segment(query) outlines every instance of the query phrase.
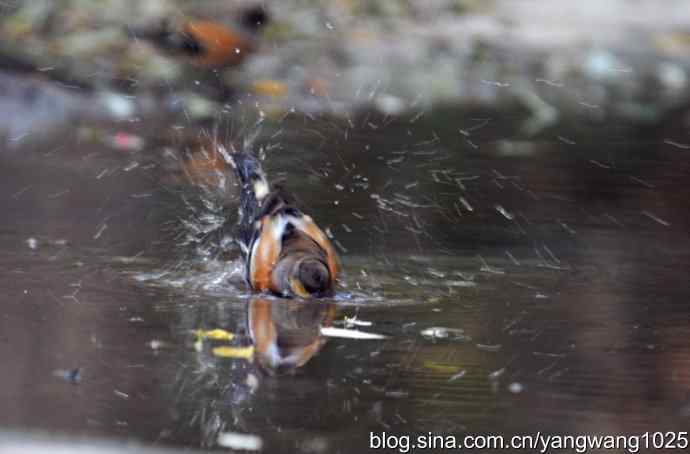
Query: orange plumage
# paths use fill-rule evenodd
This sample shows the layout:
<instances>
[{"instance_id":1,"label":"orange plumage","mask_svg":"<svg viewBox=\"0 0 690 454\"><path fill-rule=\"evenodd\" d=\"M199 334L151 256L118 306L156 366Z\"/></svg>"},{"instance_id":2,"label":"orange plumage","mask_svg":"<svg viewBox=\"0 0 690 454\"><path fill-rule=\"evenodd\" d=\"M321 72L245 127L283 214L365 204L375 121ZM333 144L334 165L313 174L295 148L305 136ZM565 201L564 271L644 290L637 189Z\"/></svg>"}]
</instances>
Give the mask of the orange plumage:
<instances>
[{"instance_id":1,"label":"orange plumage","mask_svg":"<svg viewBox=\"0 0 690 454\"><path fill-rule=\"evenodd\" d=\"M268 21L268 16L265 10L259 6L243 11L238 22L233 24L223 23L216 20L200 19L191 19L179 22L164 19L159 24L132 31L135 37L145 39L151 42L168 54L186 58L192 63L201 67L217 68L240 65L257 47L258 34L261 29Z\"/></svg>"},{"instance_id":2,"label":"orange plumage","mask_svg":"<svg viewBox=\"0 0 690 454\"><path fill-rule=\"evenodd\" d=\"M309 298L333 295L339 271L338 256L329 239L310 217L297 208L292 198L281 188L271 188L258 160L248 151L235 151L229 155L241 183L240 204L240 216L237 237L245 256L247 281L255 291L269 291L279 296Z\"/></svg>"},{"instance_id":3,"label":"orange plumage","mask_svg":"<svg viewBox=\"0 0 690 454\"><path fill-rule=\"evenodd\" d=\"M221 67L222 66L232 66L240 64L254 48L253 44L245 37L228 27L219 23L210 21L190 21L183 26L183 31L188 37L196 42L200 49L198 54L190 56L193 63L203 66Z\"/></svg>"}]
</instances>

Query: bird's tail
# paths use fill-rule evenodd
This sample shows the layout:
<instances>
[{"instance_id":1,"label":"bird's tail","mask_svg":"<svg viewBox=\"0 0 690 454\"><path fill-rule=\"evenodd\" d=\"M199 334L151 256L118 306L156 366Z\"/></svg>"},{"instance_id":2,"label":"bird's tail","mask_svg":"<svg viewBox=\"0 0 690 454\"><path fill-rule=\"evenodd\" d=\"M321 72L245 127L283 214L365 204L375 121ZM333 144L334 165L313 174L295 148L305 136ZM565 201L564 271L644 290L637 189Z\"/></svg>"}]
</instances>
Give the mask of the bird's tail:
<instances>
[{"instance_id":1,"label":"bird's tail","mask_svg":"<svg viewBox=\"0 0 690 454\"><path fill-rule=\"evenodd\" d=\"M256 230L253 224L262 208L264 201L270 192L270 186L265 174L259 161L250 151L242 150L236 150L232 148L230 153L228 153L226 158L233 168L241 184L238 230L239 239L242 244L248 247Z\"/></svg>"}]
</instances>

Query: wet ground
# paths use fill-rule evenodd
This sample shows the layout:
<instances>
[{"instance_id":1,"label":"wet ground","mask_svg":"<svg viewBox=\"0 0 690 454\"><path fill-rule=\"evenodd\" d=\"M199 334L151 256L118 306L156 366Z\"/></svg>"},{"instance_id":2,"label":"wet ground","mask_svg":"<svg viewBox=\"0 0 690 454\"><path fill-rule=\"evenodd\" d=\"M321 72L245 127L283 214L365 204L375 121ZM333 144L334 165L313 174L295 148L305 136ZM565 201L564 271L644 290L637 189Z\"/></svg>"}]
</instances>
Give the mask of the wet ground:
<instances>
[{"instance_id":1,"label":"wet ground","mask_svg":"<svg viewBox=\"0 0 690 454\"><path fill-rule=\"evenodd\" d=\"M351 452L367 445L370 431L403 434L432 432L438 435L568 433L634 434L687 429L690 415L690 292L687 275L690 264L687 126L640 132L623 123L597 121L586 106L577 119L533 140L518 135L524 115L443 109L396 119L363 113L346 120L292 116L264 122L255 145L264 149L268 174L283 180L335 239L347 275L333 300L337 314L308 316L342 327L345 316L371 323L356 328L388 337L382 340L329 339L306 365L288 374L269 375L255 363L213 355L214 340L195 347L194 330L220 328L239 334L238 346L249 344L247 323L255 308L284 302L257 302L242 284L235 250L219 257L213 235L204 235L222 213L235 213L232 184L226 193L204 191L179 179L178 142L127 149L88 139L85 126L32 142L30 136L0 150L0 292L3 301L0 310L0 426L9 429L128 440L169 447L217 448L221 433L238 432L259 436L267 452ZM236 137L257 131L240 120L221 122L220 136ZM102 131L162 131L131 124L96 126Z\"/></svg>"}]
</instances>

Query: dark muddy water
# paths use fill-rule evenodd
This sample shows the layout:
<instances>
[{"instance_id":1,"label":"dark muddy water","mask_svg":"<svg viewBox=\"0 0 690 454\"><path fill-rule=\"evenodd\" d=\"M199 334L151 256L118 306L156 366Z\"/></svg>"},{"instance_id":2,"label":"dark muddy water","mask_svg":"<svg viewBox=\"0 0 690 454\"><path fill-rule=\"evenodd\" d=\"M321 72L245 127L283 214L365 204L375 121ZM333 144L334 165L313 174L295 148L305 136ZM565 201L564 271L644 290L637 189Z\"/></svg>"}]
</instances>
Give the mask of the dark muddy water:
<instances>
[{"instance_id":1,"label":"dark muddy water","mask_svg":"<svg viewBox=\"0 0 690 454\"><path fill-rule=\"evenodd\" d=\"M204 240L203 230L218 221L219 204L234 216L234 192L208 194L181 180L176 151L185 147L180 141L127 152L87 138L83 129L31 143L31 137L0 151L0 360L0 425L6 428L136 440L157 445L215 449L221 432L242 432L259 436L268 452L353 452L367 446L370 432L395 434L432 433L440 435L565 433L636 434L687 429L690 412L690 316L688 276L690 265L688 177L687 129L677 127L641 134L616 123L588 123L586 116L536 140L519 136L520 116L446 110L398 120L363 114L347 121L290 117L265 123L255 144L264 148L268 175L283 180L335 239L347 274L329 312L300 307L285 312L280 301L254 299L242 284L236 250L218 257L213 234ZM221 341L206 341L198 351L192 331L222 327L239 335L233 345L250 345L248 320L277 324L301 332L290 339L303 347L317 341L320 322L341 327L345 316L367 323L356 329L388 336L382 340L329 339L305 365L287 374L270 375L255 361L214 356ZM129 124L127 130L162 137L166 132ZM97 126L103 135L123 126Z\"/></svg>"}]
</instances>

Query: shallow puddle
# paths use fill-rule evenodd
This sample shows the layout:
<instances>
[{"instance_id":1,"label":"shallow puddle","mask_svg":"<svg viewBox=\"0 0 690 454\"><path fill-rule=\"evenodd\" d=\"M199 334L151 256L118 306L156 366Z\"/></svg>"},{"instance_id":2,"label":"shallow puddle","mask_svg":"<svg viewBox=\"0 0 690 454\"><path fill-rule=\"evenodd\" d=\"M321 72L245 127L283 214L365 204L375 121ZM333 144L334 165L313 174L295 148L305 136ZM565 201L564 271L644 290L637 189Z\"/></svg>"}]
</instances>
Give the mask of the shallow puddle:
<instances>
[{"instance_id":1,"label":"shallow puddle","mask_svg":"<svg viewBox=\"0 0 690 454\"><path fill-rule=\"evenodd\" d=\"M221 432L257 434L266 450L292 452L350 452L369 443L369 432L460 434L589 433L619 434L687 429L690 404L689 290L686 276L690 261L687 153L651 132L643 139L616 125L579 125L534 141L520 136L510 116L445 111L418 118L395 119L363 114L349 121L301 118L266 121L255 143L265 152L267 173L285 183L334 238L346 270L344 278L328 314L299 307L286 315L280 300L257 301L244 286L236 249L220 255L212 228L236 210L232 182L225 192L204 191L180 178L182 143L148 144L141 150L125 150L84 139L80 134L0 150L0 290L0 357L4 365L0 380L0 425L17 429L40 429L74 435L95 435L186 447L217 447ZM251 321L288 328L291 345L310 350L279 374L266 373L259 343L247 354L217 348L252 346ZM320 336L319 324L382 335L385 339L354 339ZM235 339L197 339L198 330L224 329L236 335Z\"/></svg>"}]
</instances>

